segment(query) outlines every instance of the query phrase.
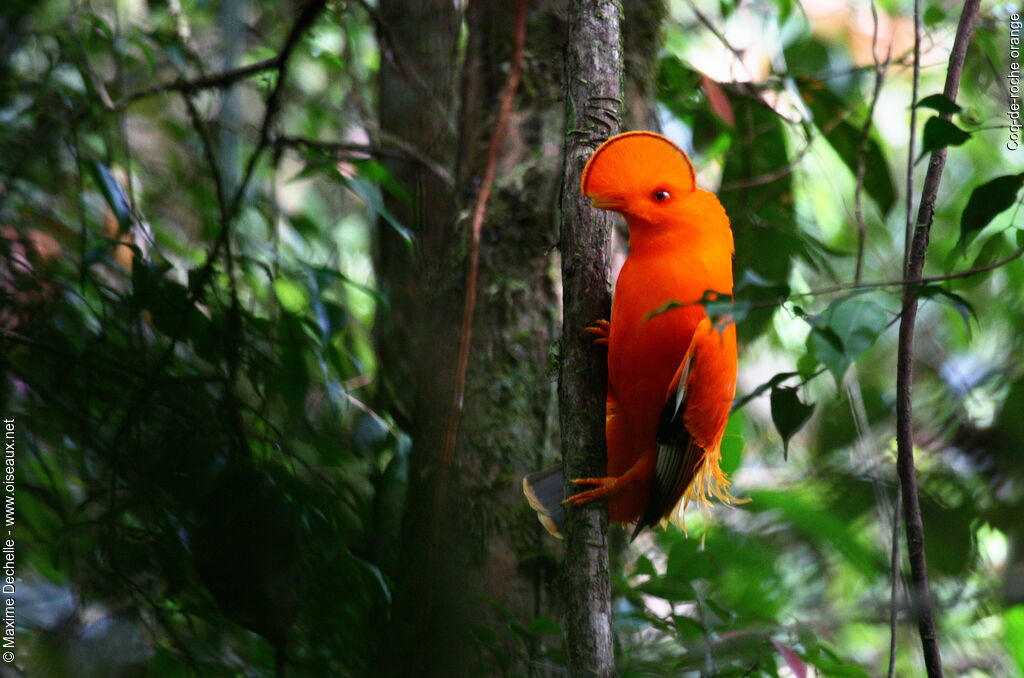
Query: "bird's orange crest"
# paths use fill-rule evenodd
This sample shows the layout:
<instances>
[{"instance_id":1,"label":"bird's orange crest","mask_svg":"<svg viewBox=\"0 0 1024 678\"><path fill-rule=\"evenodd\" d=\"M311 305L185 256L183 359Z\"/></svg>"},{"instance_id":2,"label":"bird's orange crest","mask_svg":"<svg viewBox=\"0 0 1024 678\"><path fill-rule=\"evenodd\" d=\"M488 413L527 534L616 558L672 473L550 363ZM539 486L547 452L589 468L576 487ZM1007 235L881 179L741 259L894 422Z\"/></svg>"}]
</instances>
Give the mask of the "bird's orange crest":
<instances>
[{"instance_id":1,"label":"bird's orange crest","mask_svg":"<svg viewBox=\"0 0 1024 678\"><path fill-rule=\"evenodd\" d=\"M685 152L670 140L660 135L645 131L634 131L621 134L609 139L594 152L584 169L581 181L581 193L593 198L608 197L642 188L648 185L657 185L678 195L688 194L695 190L695 175L693 165Z\"/></svg>"}]
</instances>

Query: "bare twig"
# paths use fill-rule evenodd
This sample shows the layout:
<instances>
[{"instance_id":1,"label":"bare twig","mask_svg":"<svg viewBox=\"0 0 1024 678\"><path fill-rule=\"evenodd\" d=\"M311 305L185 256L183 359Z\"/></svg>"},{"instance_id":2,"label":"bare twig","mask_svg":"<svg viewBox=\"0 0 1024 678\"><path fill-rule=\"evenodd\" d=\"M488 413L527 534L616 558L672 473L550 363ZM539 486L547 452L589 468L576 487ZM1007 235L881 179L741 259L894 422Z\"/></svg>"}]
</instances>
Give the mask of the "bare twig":
<instances>
[{"instance_id":1,"label":"bare twig","mask_svg":"<svg viewBox=\"0 0 1024 678\"><path fill-rule=\"evenodd\" d=\"M898 344L897 371L897 467L902 495L908 555L911 571L911 588L912 612L917 620L928 678L942 678L942 664L930 592L924 546L924 535L914 462L912 407L913 348L918 301L914 288L921 279L938 190L946 159L946 149L938 149L931 154L907 261L905 278L909 284L904 289ZM954 101L957 97L964 60L978 14L980 0L965 0L950 56L943 95ZM919 19L919 2L915 2L915 24Z\"/></svg>"}]
</instances>

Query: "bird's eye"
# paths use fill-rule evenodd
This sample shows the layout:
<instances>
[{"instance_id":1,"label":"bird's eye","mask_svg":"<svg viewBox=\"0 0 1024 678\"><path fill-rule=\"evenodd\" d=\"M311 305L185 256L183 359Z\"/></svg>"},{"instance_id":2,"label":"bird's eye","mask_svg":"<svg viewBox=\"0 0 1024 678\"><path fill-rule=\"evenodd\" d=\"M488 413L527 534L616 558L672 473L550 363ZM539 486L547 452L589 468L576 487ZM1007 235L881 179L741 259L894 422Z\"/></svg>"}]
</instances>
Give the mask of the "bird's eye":
<instances>
[{"instance_id":1,"label":"bird's eye","mask_svg":"<svg viewBox=\"0 0 1024 678\"><path fill-rule=\"evenodd\" d=\"M669 192L665 190L656 190L653 194L653 199L657 202L665 202L671 197Z\"/></svg>"}]
</instances>

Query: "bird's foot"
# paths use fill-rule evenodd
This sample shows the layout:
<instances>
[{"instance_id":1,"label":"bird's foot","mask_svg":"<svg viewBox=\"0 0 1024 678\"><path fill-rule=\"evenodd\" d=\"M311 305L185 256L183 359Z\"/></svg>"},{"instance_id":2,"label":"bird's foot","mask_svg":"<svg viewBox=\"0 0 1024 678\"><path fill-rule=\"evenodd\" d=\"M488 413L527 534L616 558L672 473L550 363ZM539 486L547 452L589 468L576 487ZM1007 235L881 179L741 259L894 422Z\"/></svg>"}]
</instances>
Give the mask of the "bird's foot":
<instances>
[{"instance_id":1,"label":"bird's foot","mask_svg":"<svg viewBox=\"0 0 1024 678\"><path fill-rule=\"evenodd\" d=\"M610 322L607 320L601 319L596 321L592 326L585 328L585 332L596 336L594 343L601 345L607 345L608 343L610 332Z\"/></svg>"},{"instance_id":2,"label":"bird's foot","mask_svg":"<svg viewBox=\"0 0 1024 678\"><path fill-rule=\"evenodd\" d=\"M569 482L578 485L593 485L598 486L594 489L585 491L567 498L561 504L569 504L578 507L595 500L608 497L616 492L619 478L613 477L604 477L602 478L586 478L574 479Z\"/></svg>"}]
</instances>

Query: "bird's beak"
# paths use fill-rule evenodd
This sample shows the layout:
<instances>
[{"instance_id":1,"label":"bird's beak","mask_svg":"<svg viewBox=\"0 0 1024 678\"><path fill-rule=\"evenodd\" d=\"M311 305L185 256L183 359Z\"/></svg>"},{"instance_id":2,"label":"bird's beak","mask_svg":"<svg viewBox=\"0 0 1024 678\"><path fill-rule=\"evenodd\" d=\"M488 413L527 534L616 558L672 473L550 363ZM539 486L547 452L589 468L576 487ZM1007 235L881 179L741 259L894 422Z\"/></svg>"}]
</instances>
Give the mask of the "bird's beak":
<instances>
[{"instance_id":1,"label":"bird's beak","mask_svg":"<svg viewBox=\"0 0 1024 678\"><path fill-rule=\"evenodd\" d=\"M600 196L592 196L591 198L592 206L598 209L620 212L624 210L626 206L625 201L613 198Z\"/></svg>"}]
</instances>

